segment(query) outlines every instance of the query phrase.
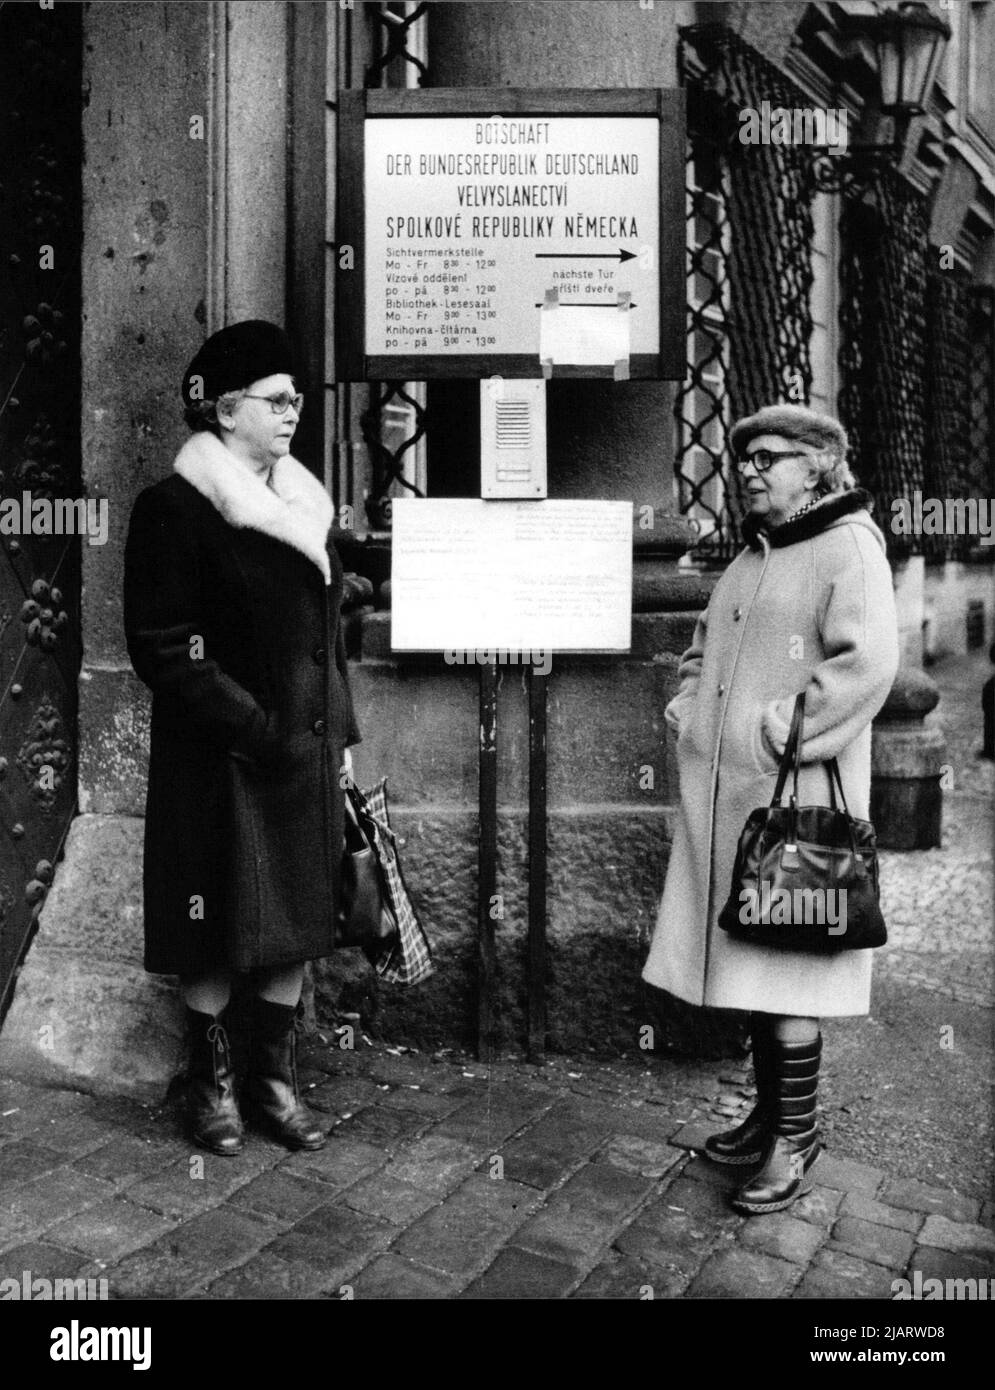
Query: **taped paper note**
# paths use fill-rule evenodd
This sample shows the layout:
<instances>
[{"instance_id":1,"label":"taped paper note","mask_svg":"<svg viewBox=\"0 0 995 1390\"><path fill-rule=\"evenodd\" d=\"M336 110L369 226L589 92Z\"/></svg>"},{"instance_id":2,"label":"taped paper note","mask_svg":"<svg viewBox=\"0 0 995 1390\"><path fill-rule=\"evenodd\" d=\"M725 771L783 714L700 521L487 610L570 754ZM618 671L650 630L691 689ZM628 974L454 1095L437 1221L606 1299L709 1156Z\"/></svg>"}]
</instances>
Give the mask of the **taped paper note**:
<instances>
[{"instance_id":1,"label":"taped paper note","mask_svg":"<svg viewBox=\"0 0 995 1390\"><path fill-rule=\"evenodd\" d=\"M540 362L550 361L555 365L602 365L614 367L622 359L628 361L630 354L630 312L612 304L576 304L560 301L555 309L546 304L540 312Z\"/></svg>"}]
</instances>

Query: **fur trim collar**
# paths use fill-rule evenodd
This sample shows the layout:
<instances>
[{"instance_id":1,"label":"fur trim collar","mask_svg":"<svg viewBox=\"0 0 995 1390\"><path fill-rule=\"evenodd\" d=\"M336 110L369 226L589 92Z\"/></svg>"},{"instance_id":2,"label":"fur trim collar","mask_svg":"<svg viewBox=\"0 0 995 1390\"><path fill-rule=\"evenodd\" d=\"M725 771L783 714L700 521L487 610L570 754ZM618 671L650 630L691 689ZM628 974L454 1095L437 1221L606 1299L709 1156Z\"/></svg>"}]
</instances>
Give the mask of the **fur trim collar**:
<instances>
[{"instance_id":1,"label":"fur trim collar","mask_svg":"<svg viewBox=\"0 0 995 1390\"><path fill-rule=\"evenodd\" d=\"M761 532L772 548L780 548L813 538L839 519L862 510L870 512L873 506L871 495L861 487L833 494L817 505L777 527L767 528L762 520L750 514L743 521L741 531L744 541L753 550L762 550Z\"/></svg>"},{"instance_id":2,"label":"fur trim collar","mask_svg":"<svg viewBox=\"0 0 995 1390\"><path fill-rule=\"evenodd\" d=\"M182 447L174 463L174 470L203 495L234 528L257 530L298 550L316 565L323 574L326 585L332 581L326 543L333 516L332 501L322 484L299 462L289 455L275 461L269 486L214 435L203 430L193 435Z\"/></svg>"}]
</instances>

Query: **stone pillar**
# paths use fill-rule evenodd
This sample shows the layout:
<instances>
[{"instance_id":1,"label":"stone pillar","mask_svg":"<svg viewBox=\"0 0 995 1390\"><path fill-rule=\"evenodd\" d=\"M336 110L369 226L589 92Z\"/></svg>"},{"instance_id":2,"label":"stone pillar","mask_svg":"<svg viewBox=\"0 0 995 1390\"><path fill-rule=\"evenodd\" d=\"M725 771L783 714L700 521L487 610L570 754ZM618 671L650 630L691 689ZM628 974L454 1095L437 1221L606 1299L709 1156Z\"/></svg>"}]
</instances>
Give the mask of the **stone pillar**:
<instances>
[{"instance_id":1,"label":"stone pillar","mask_svg":"<svg viewBox=\"0 0 995 1390\"><path fill-rule=\"evenodd\" d=\"M167 475L185 437L178 381L203 336L237 317L283 318L285 297L286 6L280 3L205 4L186 2L95 4L84 15L83 199L82 469L86 494L109 499L110 533L105 547L83 547L83 660L79 690L79 817L74 821L0 1040L2 1068L114 1090L161 1096L181 1054L180 1015L172 982L143 972L141 873L149 694L130 670L122 624L123 552L131 506L141 488ZM41 1016L53 1025L41 1047L36 1023Z\"/></svg>"}]
</instances>

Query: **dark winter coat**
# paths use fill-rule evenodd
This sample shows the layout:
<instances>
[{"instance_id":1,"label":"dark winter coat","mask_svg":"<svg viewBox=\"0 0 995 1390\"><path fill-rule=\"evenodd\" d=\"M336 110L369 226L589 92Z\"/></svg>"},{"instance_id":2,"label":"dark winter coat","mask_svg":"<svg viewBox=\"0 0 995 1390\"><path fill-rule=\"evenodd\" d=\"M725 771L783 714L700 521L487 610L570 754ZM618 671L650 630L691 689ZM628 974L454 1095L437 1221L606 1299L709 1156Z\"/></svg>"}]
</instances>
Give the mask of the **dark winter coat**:
<instances>
[{"instance_id":1,"label":"dark winter coat","mask_svg":"<svg viewBox=\"0 0 995 1390\"><path fill-rule=\"evenodd\" d=\"M872 951L847 951L820 956L756 946L734 939L717 926L717 917L730 893L737 841L750 812L770 803L797 691L806 691L806 720L799 788L801 805L829 805L829 780L822 760L836 757L850 811L860 819L868 816L871 762L871 722L891 688L900 657L892 578L881 533L867 511L868 494L858 490L835 494L767 535L746 520L748 544L722 575L680 666L680 689L664 715L676 734L681 797L665 886L644 979L692 1004L797 1016L857 1016L869 1012Z\"/></svg>"},{"instance_id":2,"label":"dark winter coat","mask_svg":"<svg viewBox=\"0 0 995 1390\"><path fill-rule=\"evenodd\" d=\"M153 692L144 869L146 969L155 973L196 974L220 966L238 969L300 962L331 953L343 835L344 802L340 774L343 748L357 741L340 621L343 570L328 536L332 504L322 485L294 458L278 459L269 486L210 433L192 436L177 457L173 476L143 491L134 505L125 556L125 623L129 654L136 673Z\"/></svg>"}]
</instances>

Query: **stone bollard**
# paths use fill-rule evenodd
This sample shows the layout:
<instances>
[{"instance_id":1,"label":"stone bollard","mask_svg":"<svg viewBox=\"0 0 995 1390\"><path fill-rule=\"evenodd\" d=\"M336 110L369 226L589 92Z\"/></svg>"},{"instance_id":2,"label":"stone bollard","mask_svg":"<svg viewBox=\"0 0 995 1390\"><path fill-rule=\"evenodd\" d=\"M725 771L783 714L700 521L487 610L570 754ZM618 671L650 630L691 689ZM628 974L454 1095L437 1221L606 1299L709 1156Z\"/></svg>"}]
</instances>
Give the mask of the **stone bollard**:
<instances>
[{"instance_id":1,"label":"stone bollard","mask_svg":"<svg viewBox=\"0 0 995 1390\"><path fill-rule=\"evenodd\" d=\"M936 685L921 669L901 667L888 697L873 724L872 749L871 819L876 827L879 849L906 850L940 847L941 841L942 790L940 780L947 752L943 730L925 725L925 716L937 706L940 696Z\"/></svg>"}]
</instances>

